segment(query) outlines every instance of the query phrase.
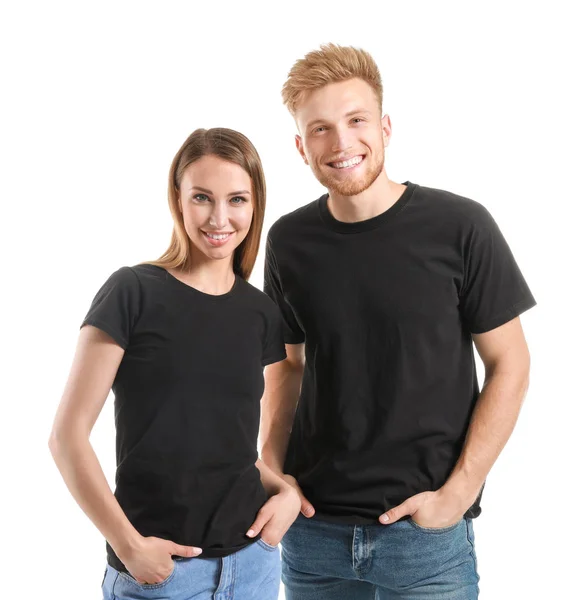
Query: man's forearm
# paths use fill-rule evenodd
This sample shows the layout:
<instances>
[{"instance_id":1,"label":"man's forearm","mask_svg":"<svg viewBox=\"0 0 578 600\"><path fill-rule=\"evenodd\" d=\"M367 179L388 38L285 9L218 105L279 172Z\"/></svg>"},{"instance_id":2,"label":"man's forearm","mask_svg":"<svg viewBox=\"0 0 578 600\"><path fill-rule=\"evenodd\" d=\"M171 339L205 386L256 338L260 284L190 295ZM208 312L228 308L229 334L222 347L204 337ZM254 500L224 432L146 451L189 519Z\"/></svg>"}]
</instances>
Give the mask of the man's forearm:
<instances>
[{"instance_id":1,"label":"man's forearm","mask_svg":"<svg viewBox=\"0 0 578 600\"><path fill-rule=\"evenodd\" d=\"M512 371L497 369L486 378L486 382L475 407L462 452L452 473L442 489L458 495L464 499L464 504L469 506L473 504L480 491L489 472L509 438L515 426L528 386L528 368L523 368Z\"/></svg>"}]
</instances>

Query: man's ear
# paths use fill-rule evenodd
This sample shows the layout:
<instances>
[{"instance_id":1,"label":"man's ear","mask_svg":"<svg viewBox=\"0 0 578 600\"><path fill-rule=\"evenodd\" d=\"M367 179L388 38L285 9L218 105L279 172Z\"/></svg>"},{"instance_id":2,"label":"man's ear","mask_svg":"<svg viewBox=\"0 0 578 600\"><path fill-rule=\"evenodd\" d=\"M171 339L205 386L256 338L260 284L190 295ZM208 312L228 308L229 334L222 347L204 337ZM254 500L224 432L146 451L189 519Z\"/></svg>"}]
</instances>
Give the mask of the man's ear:
<instances>
[{"instance_id":1,"label":"man's ear","mask_svg":"<svg viewBox=\"0 0 578 600\"><path fill-rule=\"evenodd\" d=\"M295 137L295 141L296 147L305 163L307 165L309 164L304 151L303 143L302 139L300 135L296 134Z\"/></svg>"},{"instance_id":2,"label":"man's ear","mask_svg":"<svg viewBox=\"0 0 578 600\"><path fill-rule=\"evenodd\" d=\"M384 143L384 146L388 146L391 137L392 131L391 121L389 115L385 114L381 119L382 127L382 131Z\"/></svg>"}]
</instances>

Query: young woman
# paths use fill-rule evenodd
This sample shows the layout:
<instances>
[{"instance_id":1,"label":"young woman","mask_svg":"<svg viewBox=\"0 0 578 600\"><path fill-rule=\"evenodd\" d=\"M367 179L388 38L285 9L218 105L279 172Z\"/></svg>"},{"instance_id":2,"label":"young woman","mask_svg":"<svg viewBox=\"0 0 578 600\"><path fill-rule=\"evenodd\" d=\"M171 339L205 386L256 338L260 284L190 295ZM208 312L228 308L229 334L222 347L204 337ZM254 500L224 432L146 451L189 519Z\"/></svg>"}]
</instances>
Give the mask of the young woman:
<instances>
[{"instance_id":1,"label":"young woman","mask_svg":"<svg viewBox=\"0 0 578 600\"><path fill-rule=\"evenodd\" d=\"M250 141L238 132L221 128L194 131L175 156L170 170L168 198L174 222L171 245L158 261L116 270L98 292L82 324L71 372L55 420L49 446L65 481L76 500L107 540L108 562L103 583L104 600L157 599L180 600L213 598L274 600L278 595L280 573L277 545L299 512L300 502L296 492L257 458L257 439L264 366L285 359L281 319L273 302L247 282L257 256L265 206L265 181L259 156ZM115 494L111 492L88 437L112 386L115 397L117 467Z\"/></svg>"}]
</instances>

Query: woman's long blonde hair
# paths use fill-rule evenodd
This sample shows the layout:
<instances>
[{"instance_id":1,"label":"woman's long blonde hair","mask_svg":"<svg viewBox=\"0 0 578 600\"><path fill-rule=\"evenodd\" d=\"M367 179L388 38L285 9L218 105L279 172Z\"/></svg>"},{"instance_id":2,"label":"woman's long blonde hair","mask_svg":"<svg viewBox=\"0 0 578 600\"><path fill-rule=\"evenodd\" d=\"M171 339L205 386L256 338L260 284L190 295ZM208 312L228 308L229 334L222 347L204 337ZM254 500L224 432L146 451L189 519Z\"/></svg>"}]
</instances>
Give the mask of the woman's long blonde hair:
<instances>
[{"instance_id":1,"label":"woman's long blonde hair","mask_svg":"<svg viewBox=\"0 0 578 600\"><path fill-rule=\"evenodd\" d=\"M248 138L239 132L225 128L196 129L185 141L173 159L169 172L168 191L168 202L174 222L174 226L169 247L158 260L147 263L170 269L182 269L187 270L192 266L191 243L184 226L182 214L179 207L178 194L183 173L190 164L206 155L213 155L242 167L251 178L253 211L251 226L244 240L235 250L233 261L233 271L247 281L250 276L258 253L264 218L266 199L266 185L261 160L255 148Z\"/></svg>"}]
</instances>

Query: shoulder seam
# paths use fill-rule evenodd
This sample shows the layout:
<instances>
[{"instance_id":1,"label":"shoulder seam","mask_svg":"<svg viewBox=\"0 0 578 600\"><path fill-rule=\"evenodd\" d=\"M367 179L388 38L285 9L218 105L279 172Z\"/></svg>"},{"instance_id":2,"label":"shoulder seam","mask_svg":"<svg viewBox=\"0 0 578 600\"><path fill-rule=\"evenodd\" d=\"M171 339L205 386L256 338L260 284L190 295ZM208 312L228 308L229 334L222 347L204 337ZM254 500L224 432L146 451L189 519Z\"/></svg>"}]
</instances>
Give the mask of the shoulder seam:
<instances>
[{"instance_id":1,"label":"shoulder seam","mask_svg":"<svg viewBox=\"0 0 578 600\"><path fill-rule=\"evenodd\" d=\"M133 274L136 279L138 288L138 316L133 325L133 327L136 326L141 317L143 300L142 302L143 295L142 284L137 272L133 267L129 266L128 268Z\"/></svg>"}]
</instances>

